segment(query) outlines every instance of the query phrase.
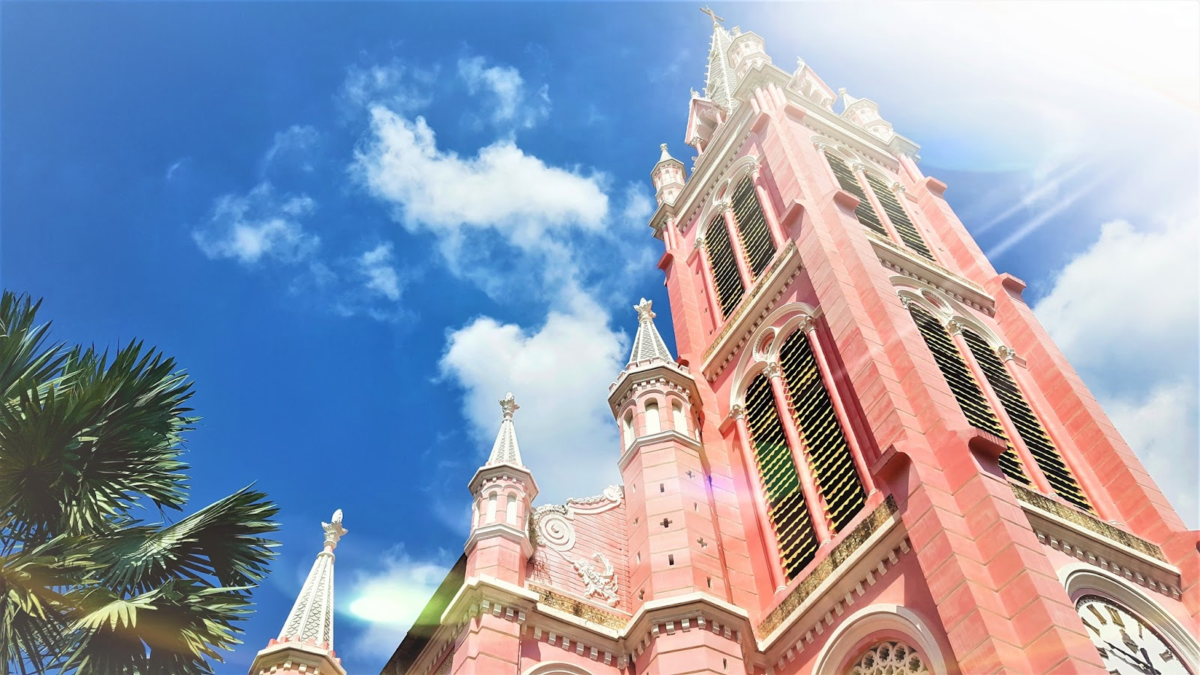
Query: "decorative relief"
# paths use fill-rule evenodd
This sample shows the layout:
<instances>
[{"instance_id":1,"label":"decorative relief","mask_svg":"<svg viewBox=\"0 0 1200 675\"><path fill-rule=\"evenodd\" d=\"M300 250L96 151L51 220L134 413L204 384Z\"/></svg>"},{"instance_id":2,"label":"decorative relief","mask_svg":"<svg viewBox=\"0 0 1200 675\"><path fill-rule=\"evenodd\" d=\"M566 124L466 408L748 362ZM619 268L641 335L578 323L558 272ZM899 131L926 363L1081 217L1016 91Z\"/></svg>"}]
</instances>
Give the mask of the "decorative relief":
<instances>
[{"instance_id":1,"label":"decorative relief","mask_svg":"<svg viewBox=\"0 0 1200 675\"><path fill-rule=\"evenodd\" d=\"M539 544L543 544L552 549L561 552L570 550L574 547L576 536L571 520L575 517L570 508L562 505L543 505L534 510L534 514Z\"/></svg>"},{"instance_id":2,"label":"decorative relief","mask_svg":"<svg viewBox=\"0 0 1200 675\"><path fill-rule=\"evenodd\" d=\"M549 607L555 608L582 619L598 625L618 630L624 629L628 623L628 619L616 614L605 611L578 600L541 587L535 587L532 589L539 593L539 602Z\"/></svg>"},{"instance_id":3,"label":"decorative relief","mask_svg":"<svg viewBox=\"0 0 1200 675\"><path fill-rule=\"evenodd\" d=\"M850 675L929 675L930 671L914 648L902 642L886 641L875 645L866 651L849 671Z\"/></svg>"},{"instance_id":4,"label":"decorative relief","mask_svg":"<svg viewBox=\"0 0 1200 675\"><path fill-rule=\"evenodd\" d=\"M620 600L617 591L617 583L613 566L602 553L596 552L592 558L603 567L602 571L597 571L589 561L585 559L576 560L572 564L586 585L586 593L590 596L599 596L610 606L616 606Z\"/></svg>"},{"instance_id":5,"label":"decorative relief","mask_svg":"<svg viewBox=\"0 0 1200 675\"><path fill-rule=\"evenodd\" d=\"M1167 562L1159 546L1137 537L1074 508L1063 505L1043 495L1014 484L1012 488L1019 501L1024 502L1084 528L1127 547L1163 562Z\"/></svg>"},{"instance_id":6,"label":"decorative relief","mask_svg":"<svg viewBox=\"0 0 1200 675\"><path fill-rule=\"evenodd\" d=\"M996 355L1003 361L1009 361L1014 360L1017 356L1016 351L1009 347L1002 345L996 348Z\"/></svg>"}]
</instances>

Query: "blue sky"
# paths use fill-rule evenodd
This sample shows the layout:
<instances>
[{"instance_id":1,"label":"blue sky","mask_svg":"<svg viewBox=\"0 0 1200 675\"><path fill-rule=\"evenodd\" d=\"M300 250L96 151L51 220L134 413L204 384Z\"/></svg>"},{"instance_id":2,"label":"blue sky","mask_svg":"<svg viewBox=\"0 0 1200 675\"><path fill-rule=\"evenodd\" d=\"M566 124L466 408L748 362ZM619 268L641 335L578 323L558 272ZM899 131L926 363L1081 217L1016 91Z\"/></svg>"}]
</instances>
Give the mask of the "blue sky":
<instances>
[{"instance_id":1,"label":"blue sky","mask_svg":"<svg viewBox=\"0 0 1200 675\"><path fill-rule=\"evenodd\" d=\"M58 338L110 346L139 337L173 355L197 382L196 410L204 418L190 440L194 506L202 505L254 481L281 505L282 551L247 629L247 642L218 672L244 673L255 651L277 632L320 544L319 521L342 507L350 533L339 546L337 647L351 673L377 671L462 547L468 501L465 487L500 423L496 400L512 389L523 408L515 417L522 448L547 501L594 494L616 479L617 437L603 401L636 325L632 306L642 295L656 302L663 336L673 345L656 243L645 226L653 201L648 175L662 141L687 163L693 152L681 143L689 88L702 89L710 24L691 4L345 4L321 3L115 4L3 3L0 7L0 276L5 287L42 297ZM1053 3L847 6L818 4L718 6L730 24L761 33L776 64L790 71L800 55L832 86L875 100L898 131L922 144L923 169L951 185L947 197L1001 269L1029 281L1027 297L1192 527L1196 527L1197 304L1197 7L1187 4Z\"/></svg>"}]
</instances>

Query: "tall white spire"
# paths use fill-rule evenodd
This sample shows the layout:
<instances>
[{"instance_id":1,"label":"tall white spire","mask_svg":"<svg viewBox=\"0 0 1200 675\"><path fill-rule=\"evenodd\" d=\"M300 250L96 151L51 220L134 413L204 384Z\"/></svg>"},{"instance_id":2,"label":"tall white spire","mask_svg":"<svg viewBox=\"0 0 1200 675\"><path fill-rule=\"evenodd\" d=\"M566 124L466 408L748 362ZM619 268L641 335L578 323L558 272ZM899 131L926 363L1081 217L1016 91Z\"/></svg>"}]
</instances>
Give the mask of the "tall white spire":
<instances>
[{"instance_id":1,"label":"tall white spire","mask_svg":"<svg viewBox=\"0 0 1200 675\"><path fill-rule=\"evenodd\" d=\"M513 415L520 407L516 402L513 395L510 391L499 403L503 412L503 419L489 458L485 466L492 466L500 464L509 464L520 467L524 466L522 462L513 421Z\"/></svg>"},{"instance_id":2,"label":"tall white spire","mask_svg":"<svg viewBox=\"0 0 1200 675\"><path fill-rule=\"evenodd\" d=\"M334 550L342 536L348 532L342 525L343 514L340 509L334 512L331 523L322 523L325 536L324 548L318 555L299 595L284 624L277 641L307 643L333 652L334 570Z\"/></svg>"},{"instance_id":3,"label":"tall white spire","mask_svg":"<svg viewBox=\"0 0 1200 675\"><path fill-rule=\"evenodd\" d=\"M728 52L732 39L731 34L721 25L724 19L718 16L707 6L700 10L709 15L713 22L713 33L711 41L706 78L705 97L732 113L738 102L732 97L737 83L728 58Z\"/></svg>"},{"instance_id":4,"label":"tall white spire","mask_svg":"<svg viewBox=\"0 0 1200 675\"><path fill-rule=\"evenodd\" d=\"M628 364L657 359L661 359L670 362L675 362L653 321L656 315L652 310L652 302L642 298L639 304L634 306L639 315L639 324Z\"/></svg>"}]
</instances>

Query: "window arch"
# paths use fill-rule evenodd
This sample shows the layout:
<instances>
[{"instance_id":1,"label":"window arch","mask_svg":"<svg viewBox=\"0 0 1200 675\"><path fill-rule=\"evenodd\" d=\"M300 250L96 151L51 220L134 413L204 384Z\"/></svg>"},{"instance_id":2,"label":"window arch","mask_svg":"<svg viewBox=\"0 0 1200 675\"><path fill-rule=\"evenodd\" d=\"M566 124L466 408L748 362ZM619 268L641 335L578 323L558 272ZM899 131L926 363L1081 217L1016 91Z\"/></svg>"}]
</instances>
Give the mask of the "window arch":
<instances>
[{"instance_id":1,"label":"window arch","mask_svg":"<svg viewBox=\"0 0 1200 675\"><path fill-rule=\"evenodd\" d=\"M861 224L870 230L884 237L889 237L887 232L854 173L846 162L839 156L828 149L824 149L824 154L841 188L857 197L859 202L855 209L855 214Z\"/></svg>"},{"instance_id":2,"label":"window arch","mask_svg":"<svg viewBox=\"0 0 1200 675\"><path fill-rule=\"evenodd\" d=\"M876 196L885 213L905 246L921 256L931 261L937 262L916 226L911 220L892 189L884 180L871 172L865 172L868 183Z\"/></svg>"},{"instance_id":3,"label":"window arch","mask_svg":"<svg viewBox=\"0 0 1200 675\"><path fill-rule=\"evenodd\" d=\"M723 213L717 213L710 222L705 232L705 240L707 252L721 311L724 318L728 317L741 301L745 290L735 256L726 222Z\"/></svg>"},{"instance_id":4,"label":"window arch","mask_svg":"<svg viewBox=\"0 0 1200 675\"><path fill-rule=\"evenodd\" d=\"M865 505L865 491L858 475L850 448L827 390L808 339L802 330L795 330L780 346L779 357L787 399L787 407L804 444L812 474L825 504L826 513L831 521L831 532L839 532Z\"/></svg>"},{"instance_id":5,"label":"window arch","mask_svg":"<svg viewBox=\"0 0 1200 675\"><path fill-rule=\"evenodd\" d=\"M916 612L904 606L894 604L878 603L860 610L846 618L830 637L816 659L814 673L834 673L857 672L852 669L859 664L866 652L884 643L900 643L906 646L906 653L915 652L920 659L923 669L914 672L932 675L946 675L948 667L945 657L933 633ZM910 672L897 669L892 672L898 674Z\"/></svg>"},{"instance_id":6,"label":"window arch","mask_svg":"<svg viewBox=\"0 0 1200 675\"><path fill-rule=\"evenodd\" d=\"M908 304L909 312L964 415L972 426L996 436L1005 441L1007 447L998 460L1001 468L1008 479L1026 486L1031 484L1011 442L997 418L982 390L946 329L935 316L911 300Z\"/></svg>"},{"instance_id":7,"label":"window arch","mask_svg":"<svg viewBox=\"0 0 1200 675\"><path fill-rule=\"evenodd\" d=\"M673 429L679 433L689 437L689 432L687 418L682 404L678 401L673 401L671 405L672 415Z\"/></svg>"},{"instance_id":8,"label":"window arch","mask_svg":"<svg viewBox=\"0 0 1200 675\"><path fill-rule=\"evenodd\" d=\"M962 331L964 340L983 373L1027 448L1055 494L1072 504L1088 512L1094 511L1091 504L1053 441L1028 403L1023 393L1008 372L994 350L983 337L968 327Z\"/></svg>"},{"instance_id":9,"label":"window arch","mask_svg":"<svg viewBox=\"0 0 1200 675\"><path fill-rule=\"evenodd\" d=\"M661 432L661 422L658 402L654 400L649 400L644 407L644 430L645 435L649 435Z\"/></svg>"},{"instance_id":10,"label":"window arch","mask_svg":"<svg viewBox=\"0 0 1200 675\"><path fill-rule=\"evenodd\" d=\"M797 575L814 557L819 545L797 471L776 406L773 391L767 376L760 372L751 382L746 391L746 418L758 476L768 512L767 516L773 528L782 559L780 563L789 579Z\"/></svg>"},{"instance_id":11,"label":"window arch","mask_svg":"<svg viewBox=\"0 0 1200 675\"><path fill-rule=\"evenodd\" d=\"M767 269L776 252L776 247L769 228L750 175L742 177L733 191L731 203L734 211L734 217L747 259L748 266L753 276L757 278Z\"/></svg>"},{"instance_id":12,"label":"window arch","mask_svg":"<svg viewBox=\"0 0 1200 675\"><path fill-rule=\"evenodd\" d=\"M626 412L622 419L624 446L627 450L632 445L635 439L633 418L634 414L632 409L626 411Z\"/></svg>"}]
</instances>

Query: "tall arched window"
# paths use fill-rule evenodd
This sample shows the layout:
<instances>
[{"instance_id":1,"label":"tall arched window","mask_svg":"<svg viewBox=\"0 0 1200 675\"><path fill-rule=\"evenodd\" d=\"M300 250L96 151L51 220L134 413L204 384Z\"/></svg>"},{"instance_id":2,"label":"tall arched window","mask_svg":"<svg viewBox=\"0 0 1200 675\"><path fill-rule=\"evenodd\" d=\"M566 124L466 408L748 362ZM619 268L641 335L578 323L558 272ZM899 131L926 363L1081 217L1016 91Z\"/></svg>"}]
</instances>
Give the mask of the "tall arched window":
<instances>
[{"instance_id":1,"label":"tall arched window","mask_svg":"<svg viewBox=\"0 0 1200 675\"><path fill-rule=\"evenodd\" d=\"M723 214L717 214L710 223L705 234L705 241L722 315L727 318L741 301L745 291Z\"/></svg>"},{"instance_id":2,"label":"tall arched window","mask_svg":"<svg viewBox=\"0 0 1200 675\"><path fill-rule=\"evenodd\" d=\"M498 498L496 493L492 493L488 498L487 517L487 522L490 523L495 522L496 513L498 504L497 505Z\"/></svg>"},{"instance_id":3,"label":"tall arched window","mask_svg":"<svg viewBox=\"0 0 1200 675\"><path fill-rule=\"evenodd\" d=\"M1026 400L1023 394L994 351L982 337L970 329L964 329L963 336L972 354L1031 454L1055 493L1070 503L1086 511L1093 511L1090 503L1052 440Z\"/></svg>"},{"instance_id":4,"label":"tall arched window","mask_svg":"<svg viewBox=\"0 0 1200 675\"><path fill-rule=\"evenodd\" d=\"M914 303L909 305L909 310L940 371L946 380L960 408L972 426L992 434L1004 440L1008 446L999 459L1002 471L1009 480L1028 486L1031 482L1014 450L1011 442L959 351L945 328L936 318Z\"/></svg>"},{"instance_id":5,"label":"tall arched window","mask_svg":"<svg viewBox=\"0 0 1200 675\"><path fill-rule=\"evenodd\" d=\"M672 406L673 426L674 430L684 435L688 435L688 427L687 418L684 412L683 407L679 402L674 402Z\"/></svg>"},{"instance_id":6,"label":"tall arched window","mask_svg":"<svg viewBox=\"0 0 1200 675\"><path fill-rule=\"evenodd\" d=\"M935 261L934 256L914 224L908 216L892 189L881 179L872 173L866 173L867 180L885 212L905 246L928 260Z\"/></svg>"},{"instance_id":7,"label":"tall arched window","mask_svg":"<svg viewBox=\"0 0 1200 675\"><path fill-rule=\"evenodd\" d=\"M888 237L888 234L857 178L846 163L841 158L829 151L825 151L825 156L841 188L860 199L854 213L862 225L882 236Z\"/></svg>"},{"instance_id":8,"label":"tall arched window","mask_svg":"<svg viewBox=\"0 0 1200 675\"><path fill-rule=\"evenodd\" d=\"M756 279L769 265L775 254L776 250L764 213L758 199L750 176L746 175L737 185L732 196L732 204L736 223L751 272Z\"/></svg>"},{"instance_id":9,"label":"tall arched window","mask_svg":"<svg viewBox=\"0 0 1200 675\"><path fill-rule=\"evenodd\" d=\"M635 440L633 421L633 410L628 410L623 418L623 430L624 444L625 448L629 448Z\"/></svg>"},{"instance_id":10,"label":"tall arched window","mask_svg":"<svg viewBox=\"0 0 1200 675\"><path fill-rule=\"evenodd\" d=\"M852 453L823 380L807 336L798 329L780 347L780 363L788 399L787 404L803 442L813 476L824 502L827 515L831 522L831 531L837 533L859 512L865 503L865 491L855 467Z\"/></svg>"},{"instance_id":11,"label":"tall arched window","mask_svg":"<svg viewBox=\"0 0 1200 675\"><path fill-rule=\"evenodd\" d=\"M508 494L506 497L506 519L509 525L517 525L517 510L518 502L516 496L512 494Z\"/></svg>"},{"instance_id":12,"label":"tall arched window","mask_svg":"<svg viewBox=\"0 0 1200 675\"><path fill-rule=\"evenodd\" d=\"M650 401L645 404L644 422L645 424L645 431L646 435L658 433L661 431L661 423L658 403L654 401Z\"/></svg>"},{"instance_id":13,"label":"tall arched window","mask_svg":"<svg viewBox=\"0 0 1200 675\"><path fill-rule=\"evenodd\" d=\"M751 381L746 393L746 415L755 462L768 513L782 558L781 565L789 579L795 577L813 558L819 546L797 472L777 410L771 385L767 377L761 373Z\"/></svg>"}]
</instances>

